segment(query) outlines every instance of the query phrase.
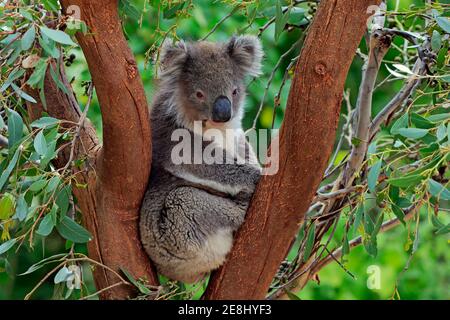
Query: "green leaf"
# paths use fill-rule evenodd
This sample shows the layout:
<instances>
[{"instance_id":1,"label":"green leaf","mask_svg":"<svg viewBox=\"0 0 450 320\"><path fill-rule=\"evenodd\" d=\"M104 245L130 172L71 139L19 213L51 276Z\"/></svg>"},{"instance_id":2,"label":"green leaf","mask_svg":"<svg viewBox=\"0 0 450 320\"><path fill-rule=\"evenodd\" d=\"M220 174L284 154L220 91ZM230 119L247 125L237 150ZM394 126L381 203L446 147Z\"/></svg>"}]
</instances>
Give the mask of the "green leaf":
<instances>
[{"instance_id":1,"label":"green leaf","mask_svg":"<svg viewBox=\"0 0 450 320\"><path fill-rule=\"evenodd\" d=\"M48 149L46 140L42 130L36 135L36 136L34 140L34 148L39 155L44 156L46 155Z\"/></svg>"},{"instance_id":2,"label":"green leaf","mask_svg":"<svg viewBox=\"0 0 450 320\"><path fill-rule=\"evenodd\" d=\"M436 197L441 199L442 200L450 200L450 191L444 186L438 182L432 179L429 179L428 182L428 189L431 194Z\"/></svg>"},{"instance_id":3,"label":"green leaf","mask_svg":"<svg viewBox=\"0 0 450 320\"><path fill-rule=\"evenodd\" d=\"M397 134L398 134L398 130L402 128L406 128L408 125L409 117L408 113L406 113L400 117L393 125L391 128L390 133L394 135Z\"/></svg>"},{"instance_id":4,"label":"green leaf","mask_svg":"<svg viewBox=\"0 0 450 320\"><path fill-rule=\"evenodd\" d=\"M123 267L120 267L121 270L126 277L141 293L146 294L150 294L151 292L152 291L143 284L138 281L132 276L130 272Z\"/></svg>"},{"instance_id":5,"label":"green leaf","mask_svg":"<svg viewBox=\"0 0 450 320\"><path fill-rule=\"evenodd\" d=\"M57 47L56 48L56 43L45 35L46 34L42 34L41 33L42 37L39 37L39 43L46 53L50 56L55 59L59 59L60 55L60 53Z\"/></svg>"},{"instance_id":6,"label":"green leaf","mask_svg":"<svg viewBox=\"0 0 450 320\"><path fill-rule=\"evenodd\" d=\"M288 290L285 291L287 295L290 300L301 300L297 295L292 292Z\"/></svg>"},{"instance_id":7,"label":"green leaf","mask_svg":"<svg viewBox=\"0 0 450 320\"><path fill-rule=\"evenodd\" d=\"M280 0L279 2L278 0L276 4L275 26L275 35L274 33L275 42L278 42L278 40L286 25L289 18L290 10L290 6L287 10L283 15L283 11Z\"/></svg>"},{"instance_id":8,"label":"green leaf","mask_svg":"<svg viewBox=\"0 0 450 320\"><path fill-rule=\"evenodd\" d=\"M42 26L40 26L40 30L42 34L43 34L54 41L65 45L76 46L78 45L74 42L73 42L69 35L64 32L60 30L49 29L49 28Z\"/></svg>"},{"instance_id":9,"label":"green leaf","mask_svg":"<svg viewBox=\"0 0 450 320\"><path fill-rule=\"evenodd\" d=\"M375 192L375 190L381 170L382 164L382 160L378 160L370 169L368 175L368 187L370 191Z\"/></svg>"},{"instance_id":10,"label":"green leaf","mask_svg":"<svg viewBox=\"0 0 450 320\"><path fill-rule=\"evenodd\" d=\"M436 30L434 30L432 34L431 44L432 48L433 51L438 52L442 44L441 36L439 32Z\"/></svg>"},{"instance_id":11,"label":"green leaf","mask_svg":"<svg viewBox=\"0 0 450 320\"><path fill-rule=\"evenodd\" d=\"M29 189L31 190L29 191L37 192L41 191L45 186L47 182L45 179L40 179L32 183Z\"/></svg>"},{"instance_id":12,"label":"green leaf","mask_svg":"<svg viewBox=\"0 0 450 320\"><path fill-rule=\"evenodd\" d=\"M23 134L23 126L24 126L22 118L17 112L11 109L7 109L8 119L8 136L9 148L11 148L22 138ZM1 189L1 184L0 187Z\"/></svg>"},{"instance_id":13,"label":"green leaf","mask_svg":"<svg viewBox=\"0 0 450 320\"><path fill-rule=\"evenodd\" d=\"M11 83L11 86L18 95L22 98L28 101L33 103L37 103L37 101L32 97L17 86L13 83Z\"/></svg>"},{"instance_id":14,"label":"green leaf","mask_svg":"<svg viewBox=\"0 0 450 320\"><path fill-rule=\"evenodd\" d=\"M443 121L450 118L450 113L448 112L443 113L430 115L427 119L433 122L438 122Z\"/></svg>"},{"instance_id":15,"label":"green leaf","mask_svg":"<svg viewBox=\"0 0 450 320\"><path fill-rule=\"evenodd\" d=\"M361 203L361 205L359 205L356 211L355 215L355 219L353 227L354 227L354 230L358 230L359 227L361 223L363 217L364 211L364 207Z\"/></svg>"},{"instance_id":16,"label":"green leaf","mask_svg":"<svg viewBox=\"0 0 450 320\"><path fill-rule=\"evenodd\" d=\"M344 238L342 244L342 257L343 257L349 253L350 251L350 247L348 239L348 237L347 233L345 233Z\"/></svg>"},{"instance_id":17,"label":"green leaf","mask_svg":"<svg viewBox=\"0 0 450 320\"><path fill-rule=\"evenodd\" d=\"M314 245L315 237L315 225L313 224L311 224L310 228L309 228L306 241L303 258L303 262L306 262L310 256L311 253Z\"/></svg>"},{"instance_id":18,"label":"green leaf","mask_svg":"<svg viewBox=\"0 0 450 320\"><path fill-rule=\"evenodd\" d=\"M403 210L401 208L394 204L391 204L392 211L394 214L399 220L403 225L407 225L406 224L404 220L404 215L405 217Z\"/></svg>"},{"instance_id":19,"label":"green leaf","mask_svg":"<svg viewBox=\"0 0 450 320\"><path fill-rule=\"evenodd\" d=\"M21 221L25 220L26 217L28 212L28 207L24 194L20 194L17 200L15 215L14 217Z\"/></svg>"},{"instance_id":20,"label":"green leaf","mask_svg":"<svg viewBox=\"0 0 450 320\"><path fill-rule=\"evenodd\" d=\"M397 203L398 200L400 195L400 189L397 187L391 185L389 188L389 196L392 201L392 202Z\"/></svg>"},{"instance_id":21,"label":"green leaf","mask_svg":"<svg viewBox=\"0 0 450 320\"><path fill-rule=\"evenodd\" d=\"M398 128L398 133L406 138L417 139L421 138L428 134L429 130L425 129L415 128L400 128L399 130Z\"/></svg>"},{"instance_id":22,"label":"green leaf","mask_svg":"<svg viewBox=\"0 0 450 320\"><path fill-rule=\"evenodd\" d=\"M49 264L55 262L56 260L64 257L68 255L65 253L60 253L62 254L57 254L44 259L34 264L27 269L24 273L18 274L18 276L21 276L33 273L34 271L38 270L47 264Z\"/></svg>"},{"instance_id":23,"label":"green leaf","mask_svg":"<svg viewBox=\"0 0 450 320\"><path fill-rule=\"evenodd\" d=\"M71 195L71 190L70 186L66 186L62 187L58 194L57 194L55 202L57 204L61 211L61 216L65 216L69 208L70 202L69 204L70 193Z\"/></svg>"},{"instance_id":24,"label":"green leaf","mask_svg":"<svg viewBox=\"0 0 450 320\"><path fill-rule=\"evenodd\" d=\"M13 215L14 211L15 199L13 195L6 192L0 200L0 220L6 220L10 218Z\"/></svg>"},{"instance_id":25,"label":"green leaf","mask_svg":"<svg viewBox=\"0 0 450 320\"><path fill-rule=\"evenodd\" d=\"M7 181L18 160L20 151L20 148L17 148L13 157L9 163L7 167L2 173L0 177L0 192Z\"/></svg>"},{"instance_id":26,"label":"green leaf","mask_svg":"<svg viewBox=\"0 0 450 320\"><path fill-rule=\"evenodd\" d=\"M50 179L46 188L46 191L49 193L53 192L59 185L61 181L60 177L59 176L55 176Z\"/></svg>"},{"instance_id":27,"label":"green leaf","mask_svg":"<svg viewBox=\"0 0 450 320\"><path fill-rule=\"evenodd\" d=\"M32 26L26 31L21 40L22 50L27 50L31 48L33 44L35 39L35 34L36 36L34 25L30 25Z\"/></svg>"},{"instance_id":28,"label":"green leaf","mask_svg":"<svg viewBox=\"0 0 450 320\"><path fill-rule=\"evenodd\" d=\"M183 1L183 2L177 4L168 9L163 12L163 18L166 19L171 19L175 17L177 12L183 9L186 3L186 2Z\"/></svg>"},{"instance_id":29,"label":"green leaf","mask_svg":"<svg viewBox=\"0 0 450 320\"><path fill-rule=\"evenodd\" d=\"M438 128L436 134L438 141L440 141L444 140L447 136L447 126L446 128L445 124L441 124Z\"/></svg>"},{"instance_id":30,"label":"green leaf","mask_svg":"<svg viewBox=\"0 0 450 320\"><path fill-rule=\"evenodd\" d=\"M0 255L6 252L11 248L12 248L17 241L17 239L12 239L8 241L7 241L0 245Z\"/></svg>"},{"instance_id":31,"label":"green leaf","mask_svg":"<svg viewBox=\"0 0 450 320\"><path fill-rule=\"evenodd\" d=\"M442 235L446 234L450 232L450 223L448 223L448 224L439 229L434 233L437 235Z\"/></svg>"},{"instance_id":32,"label":"green leaf","mask_svg":"<svg viewBox=\"0 0 450 320\"><path fill-rule=\"evenodd\" d=\"M288 23L289 23L293 25L297 25L297 26L305 24L305 19L306 10L303 8L296 7L292 7L292 8L289 15Z\"/></svg>"},{"instance_id":33,"label":"green leaf","mask_svg":"<svg viewBox=\"0 0 450 320\"><path fill-rule=\"evenodd\" d=\"M58 88L62 90L65 94L69 95L69 92L65 85L62 83L59 77L56 72L51 65L49 69L50 70L50 74L54 82L56 83ZM59 62L58 65L57 64L56 68L59 68Z\"/></svg>"},{"instance_id":34,"label":"green leaf","mask_svg":"<svg viewBox=\"0 0 450 320\"><path fill-rule=\"evenodd\" d=\"M373 257L376 257L377 255L377 241L376 237L369 237L363 240L364 249L365 248L367 252L367 253Z\"/></svg>"},{"instance_id":35,"label":"green leaf","mask_svg":"<svg viewBox=\"0 0 450 320\"><path fill-rule=\"evenodd\" d=\"M47 68L48 64L46 59L41 58L35 67L34 71L30 77L27 82L27 84L34 88L35 88L38 83L44 78Z\"/></svg>"},{"instance_id":36,"label":"green leaf","mask_svg":"<svg viewBox=\"0 0 450 320\"><path fill-rule=\"evenodd\" d=\"M412 113L411 116L411 121L414 125L415 127L423 129L430 129L435 127L435 124L428 119L423 117L416 113Z\"/></svg>"},{"instance_id":37,"label":"green leaf","mask_svg":"<svg viewBox=\"0 0 450 320\"><path fill-rule=\"evenodd\" d=\"M391 178L387 180L390 185L402 188L406 188L410 186L415 185L421 182L424 178L422 175L418 174L416 175L409 175L401 177L395 178Z\"/></svg>"},{"instance_id":38,"label":"green leaf","mask_svg":"<svg viewBox=\"0 0 450 320\"><path fill-rule=\"evenodd\" d=\"M56 228L62 237L75 243L85 243L91 240L92 238L91 234L84 228L78 224L73 220L67 216L64 216L61 220L59 224L57 224Z\"/></svg>"},{"instance_id":39,"label":"green leaf","mask_svg":"<svg viewBox=\"0 0 450 320\"><path fill-rule=\"evenodd\" d=\"M25 18L27 19L31 22L33 22L34 18L33 20L33 16L30 12L23 10L25 9L19 9L20 14Z\"/></svg>"},{"instance_id":40,"label":"green leaf","mask_svg":"<svg viewBox=\"0 0 450 320\"><path fill-rule=\"evenodd\" d=\"M6 128L6 125L4 121L2 116L0 114L0 130L4 130L2 129Z\"/></svg>"},{"instance_id":41,"label":"green leaf","mask_svg":"<svg viewBox=\"0 0 450 320\"><path fill-rule=\"evenodd\" d=\"M40 223L37 231L35 232L38 234L45 237L49 235L52 231L55 225L51 214L47 214L41 221L41 223Z\"/></svg>"},{"instance_id":42,"label":"green leaf","mask_svg":"<svg viewBox=\"0 0 450 320\"><path fill-rule=\"evenodd\" d=\"M437 24L447 33L450 33L450 22L448 18L446 17L444 17L440 16L442 17L437 17L436 20Z\"/></svg>"},{"instance_id":43,"label":"green leaf","mask_svg":"<svg viewBox=\"0 0 450 320\"><path fill-rule=\"evenodd\" d=\"M31 127L38 128L45 128L53 126L59 123L59 120L51 117L43 117L31 123Z\"/></svg>"},{"instance_id":44,"label":"green leaf","mask_svg":"<svg viewBox=\"0 0 450 320\"><path fill-rule=\"evenodd\" d=\"M15 69L9 73L8 77L4 83L0 88L0 92L2 92L8 88L14 80L18 79L20 77L25 74L25 70L16 68L17 69Z\"/></svg>"},{"instance_id":45,"label":"green leaf","mask_svg":"<svg viewBox=\"0 0 450 320\"><path fill-rule=\"evenodd\" d=\"M59 11L59 9L58 0L41 0L41 1L44 6L46 10L51 11L55 11L53 12Z\"/></svg>"}]
</instances>

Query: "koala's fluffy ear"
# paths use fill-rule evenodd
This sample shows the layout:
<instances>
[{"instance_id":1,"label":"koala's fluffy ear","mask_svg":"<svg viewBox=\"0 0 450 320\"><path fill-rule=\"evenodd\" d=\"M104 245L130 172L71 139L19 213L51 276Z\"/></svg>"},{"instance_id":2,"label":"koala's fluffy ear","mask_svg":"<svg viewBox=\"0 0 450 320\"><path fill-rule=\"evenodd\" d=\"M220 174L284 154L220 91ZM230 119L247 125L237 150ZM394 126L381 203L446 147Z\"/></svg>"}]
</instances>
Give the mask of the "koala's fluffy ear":
<instances>
[{"instance_id":1,"label":"koala's fluffy ear","mask_svg":"<svg viewBox=\"0 0 450 320\"><path fill-rule=\"evenodd\" d=\"M161 47L160 56L160 70L163 72L168 72L173 73L181 69L184 64L186 60L188 55L188 51L187 44L183 41L178 41L174 43L172 39L166 39L163 43Z\"/></svg>"},{"instance_id":2,"label":"koala's fluffy ear","mask_svg":"<svg viewBox=\"0 0 450 320\"><path fill-rule=\"evenodd\" d=\"M263 55L262 47L260 41L257 37L253 36L246 35L244 36L233 36L226 45L226 49L229 55L242 70L244 74L253 76L257 76L261 74L261 62Z\"/></svg>"}]
</instances>

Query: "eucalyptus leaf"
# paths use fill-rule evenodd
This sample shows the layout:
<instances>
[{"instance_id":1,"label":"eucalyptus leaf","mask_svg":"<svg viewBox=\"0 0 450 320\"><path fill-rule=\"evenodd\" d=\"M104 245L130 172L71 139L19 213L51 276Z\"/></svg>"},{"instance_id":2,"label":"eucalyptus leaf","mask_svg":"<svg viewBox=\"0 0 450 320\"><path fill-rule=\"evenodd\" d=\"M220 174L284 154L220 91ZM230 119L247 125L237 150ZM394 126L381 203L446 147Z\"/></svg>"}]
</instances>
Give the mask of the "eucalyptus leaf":
<instances>
[{"instance_id":1,"label":"eucalyptus leaf","mask_svg":"<svg viewBox=\"0 0 450 320\"><path fill-rule=\"evenodd\" d=\"M6 220L10 218L13 214L14 213L15 199L13 195L9 193L5 193L0 200L0 220Z\"/></svg>"},{"instance_id":2,"label":"eucalyptus leaf","mask_svg":"<svg viewBox=\"0 0 450 320\"><path fill-rule=\"evenodd\" d=\"M51 117L40 117L42 118L38 119L31 123L31 127L38 128L47 128L55 125L59 123L59 120Z\"/></svg>"},{"instance_id":3,"label":"eucalyptus leaf","mask_svg":"<svg viewBox=\"0 0 450 320\"><path fill-rule=\"evenodd\" d=\"M46 59L41 58L34 68L34 71L27 81L27 84L34 88L35 88L44 77L47 69L48 64Z\"/></svg>"},{"instance_id":4,"label":"eucalyptus leaf","mask_svg":"<svg viewBox=\"0 0 450 320\"><path fill-rule=\"evenodd\" d=\"M92 239L92 235L84 228L78 224L73 220L67 216L64 216L56 227L59 233L62 237L75 243L86 243Z\"/></svg>"},{"instance_id":5,"label":"eucalyptus leaf","mask_svg":"<svg viewBox=\"0 0 450 320\"><path fill-rule=\"evenodd\" d=\"M7 109L8 119L8 138L9 148L11 148L22 138L23 134L23 128L24 126L22 118L17 112L11 109ZM1 188L1 183L0 185L0 190Z\"/></svg>"},{"instance_id":6,"label":"eucalyptus leaf","mask_svg":"<svg viewBox=\"0 0 450 320\"><path fill-rule=\"evenodd\" d=\"M33 103L37 103L37 101L31 96L25 92L13 83L11 83L11 86L18 95L25 100L26 100Z\"/></svg>"},{"instance_id":7,"label":"eucalyptus leaf","mask_svg":"<svg viewBox=\"0 0 450 320\"><path fill-rule=\"evenodd\" d=\"M42 129L36 136L34 140L34 147L36 151L39 155L44 156L46 155L48 149L47 142L45 138Z\"/></svg>"},{"instance_id":8,"label":"eucalyptus leaf","mask_svg":"<svg viewBox=\"0 0 450 320\"><path fill-rule=\"evenodd\" d=\"M436 52L438 52L442 44L441 36L439 32L436 30L434 30L432 34L431 42L432 50Z\"/></svg>"},{"instance_id":9,"label":"eucalyptus leaf","mask_svg":"<svg viewBox=\"0 0 450 320\"><path fill-rule=\"evenodd\" d=\"M418 139L423 137L426 136L429 131L430 130L425 129L415 128L400 128L399 130L398 128L398 133L403 136L407 138L414 139Z\"/></svg>"},{"instance_id":10,"label":"eucalyptus leaf","mask_svg":"<svg viewBox=\"0 0 450 320\"><path fill-rule=\"evenodd\" d=\"M380 174L382 165L382 160L378 160L370 169L368 175L368 187L370 191L375 192L376 185L378 181L378 178Z\"/></svg>"},{"instance_id":11,"label":"eucalyptus leaf","mask_svg":"<svg viewBox=\"0 0 450 320\"><path fill-rule=\"evenodd\" d=\"M6 252L14 246L14 245L17 241L17 239L12 239L5 242L0 245L0 255Z\"/></svg>"},{"instance_id":12,"label":"eucalyptus leaf","mask_svg":"<svg viewBox=\"0 0 450 320\"><path fill-rule=\"evenodd\" d=\"M315 237L315 225L313 224L311 224L310 228L309 228L306 240L305 248L303 254L303 262L306 262L310 256L314 245Z\"/></svg>"},{"instance_id":13,"label":"eucalyptus leaf","mask_svg":"<svg viewBox=\"0 0 450 320\"><path fill-rule=\"evenodd\" d=\"M0 192L7 181L12 171L15 167L19 158L20 150L18 147L11 160L8 164L7 168L3 171L0 177Z\"/></svg>"},{"instance_id":14,"label":"eucalyptus leaf","mask_svg":"<svg viewBox=\"0 0 450 320\"><path fill-rule=\"evenodd\" d=\"M30 25L32 26L26 31L22 37L21 41L22 49L23 50L25 51L31 48L35 39L35 34L36 36L34 25Z\"/></svg>"},{"instance_id":15,"label":"eucalyptus leaf","mask_svg":"<svg viewBox=\"0 0 450 320\"><path fill-rule=\"evenodd\" d=\"M449 18L440 16L441 17L437 17L436 20L437 24L447 33L450 33L450 23Z\"/></svg>"},{"instance_id":16,"label":"eucalyptus leaf","mask_svg":"<svg viewBox=\"0 0 450 320\"><path fill-rule=\"evenodd\" d=\"M28 207L24 194L20 194L17 200L16 209L14 217L18 219L20 221L24 221L27 215L28 211Z\"/></svg>"},{"instance_id":17,"label":"eucalyptus leaf","mask_svg":"<svg viewBox=\"0 0 450 320\"><path fill-rule=\"evenodd\" d=\"M396 178L390 178L387 180L390 185L402 188L406 188L417 184L421 182L424 178L422 175L418 174L416 175L408 175Z\"/></svg>"},{"instance_id":18,"label":"eucalyptus leaf","mask_svg":"<svg viewBox=\"0 0 450 320\"><path fill-rule=\"evenodd\" d=\"M49 235L52 231L55 225L53 220L51 214L47 214L41 221L41 223L40 223L37 231L35 232L38 234L45 237Z\"/></svg>"},{"instance_id":19,"label":"eucalyptus leaf","mask_svg":"<svg viewBox=\"0 0 450 320\"><path fill-rule=\"evenodd\" d=\"M69 35L64 32L60 30L58 30L50 29L44 26L40 26L40 30L42 34L46 35L46 36L54 41L65 45L76 46L78 45L74 42L73 42Z\"/></svg>"},{"instance_id":20,"label":"eucalyptus leaf","mask_svg":"<svg viewBox=\"0 0 450 320\"><path fill-rule=\"evenodd\" d=\"M428 189L431 194L436 197L441 199L442 200L450 200L450 190L438 182L432 179L428 179Z\"/></svg>"}]
</instances>

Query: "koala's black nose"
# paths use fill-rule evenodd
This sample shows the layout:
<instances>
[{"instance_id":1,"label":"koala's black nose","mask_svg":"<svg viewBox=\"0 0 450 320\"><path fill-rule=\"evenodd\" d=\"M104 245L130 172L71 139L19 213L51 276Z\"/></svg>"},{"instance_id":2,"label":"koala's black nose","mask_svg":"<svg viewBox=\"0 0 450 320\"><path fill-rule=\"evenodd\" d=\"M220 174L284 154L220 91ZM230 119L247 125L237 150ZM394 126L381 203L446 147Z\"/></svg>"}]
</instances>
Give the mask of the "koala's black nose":
<instances>
[{"instance_id":1,"label":"koala's black nose","mask_svg":"<svg viewBox=\"0 0 450 320\"><path fill-rule=\"evenodd\" d=\"M212 116L212 120L216 122L226 122L230 120L231 118L232 112L231 103L229 99L227 97L223 96L219 96L215 101L213 105Z\"/></svg>"}]
</instances>

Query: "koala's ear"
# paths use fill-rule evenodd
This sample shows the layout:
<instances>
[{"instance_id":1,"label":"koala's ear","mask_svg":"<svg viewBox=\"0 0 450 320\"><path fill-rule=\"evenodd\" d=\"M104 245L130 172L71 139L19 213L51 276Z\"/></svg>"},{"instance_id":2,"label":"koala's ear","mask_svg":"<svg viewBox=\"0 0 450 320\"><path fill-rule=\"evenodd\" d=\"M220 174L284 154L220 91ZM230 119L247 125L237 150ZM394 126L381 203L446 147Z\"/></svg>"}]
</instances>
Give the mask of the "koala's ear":
<instances>
[{"instance_id":1,"label":"koala's ear","mask_svg":"<svg viewBox=\"0 0 450 320\"><path fill-rule=\"evenodd\" d=\"M261 74L261 61L263 56L263 52L262 47L260 41L257 37L253 36L246 35L244 36L234 36L230 39L226 45L226 49L229 55L242 70L244 74L253 76L257 76Z\"/></svg>"},{"instance_id":2,"label":"koala's ear","mask_svg":"<svg viewBox=\"0 0 450 320\"><path fill-rule=\"evenodd\" d=\"M174 43L172 39L166 39L163 43L161 47L160 56L160 70L164 72L169 70L172 72L176 71L176 69L181 69L186 60L188 55L188 51L187 44L183 41L178 41Z\"/></svg>"}]
</instances>

